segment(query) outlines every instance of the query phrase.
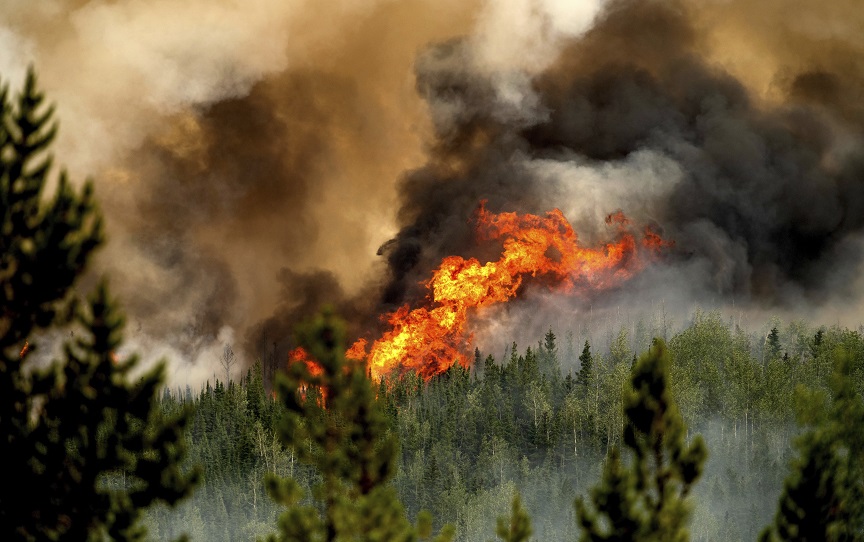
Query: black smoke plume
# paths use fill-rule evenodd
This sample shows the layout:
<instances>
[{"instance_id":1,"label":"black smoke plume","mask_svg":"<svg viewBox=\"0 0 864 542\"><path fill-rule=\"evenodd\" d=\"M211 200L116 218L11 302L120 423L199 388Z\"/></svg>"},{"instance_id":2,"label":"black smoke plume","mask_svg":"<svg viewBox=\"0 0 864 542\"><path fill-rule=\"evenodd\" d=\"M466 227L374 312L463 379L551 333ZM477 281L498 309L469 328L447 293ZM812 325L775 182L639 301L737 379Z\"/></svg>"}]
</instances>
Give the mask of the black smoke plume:
<instances>
[{"instance_id":1,"label":"black smoke plume","mask_svg":"<svg viewBox=\"0 0 864 542\"><path fill-rule=\"evenodd\" d=\"M284 361L296 322L322 304L332 304L350 320L353 334L376 338L380 315L400 305L423 303L423 283L445 255L496 258L495 248L477 245L471 219L481 199L491 211L543 212L560 207L587 244L606 238L602 217L618 209L677 243L663 264L611 297L638 305L642 291L663 281L695 302L734 299L737 305L798 312L845 304L847 314L860 315L864 204L864 13L858 0L612 0L601 2L592 22L562 28L552 0L360 2L290 3L261 0L247 6L221 0L192 0L184 3L70 2L45 10L30 2L12 2L0 17L0 70L23 73L26 57L39 70L62 119L57 160L70 166L76 179L93 173L111 234L96 271L109 274L130 316L129 334L136 348L182 359L174 383L211 377L224 342L233 342L246 363L263 356Z\"/></svg>"},{"instance_id":2,"label":"black smoke plume","mask_svg":"<svg viewBox=\"0 0 864 542\"><path fill-rule=\"evenodd\" d=\"M436 116L437 138L428 166L408 174L401 184L403 227L394 241L385 247L392 278L383 301L390 305L418 296L416 285L445 255L471 253L473 239L466 219L481 198L490 200L490 209L540 212L569 202L553 200L562 187L554 186L531 165L572 164L598 169L646 153L677 165L678 177L661 192L644 183L639 171L620 181L632 197L627 213L656 223L677 248L668 265L686 267L698 261L704 293L770 306L833 301L853 294L854 284L835 280L839 270L856 270L862 257L854 242L864 227L864 151L860 104L851 99L862 87L861 70L836 70L824 65L803 66L793 73L785 67L776 102L762 100L704 53L706 46L687 4L672 2L621 0L608 3L589 32L565 45L556 61L532 78L530 110L515 115L500 101L493 81L471 66L468 40L437 45L418 58L417 85ZM564 190L575 197L592 181L574 178Z\"/></svg>"}]
</instances>

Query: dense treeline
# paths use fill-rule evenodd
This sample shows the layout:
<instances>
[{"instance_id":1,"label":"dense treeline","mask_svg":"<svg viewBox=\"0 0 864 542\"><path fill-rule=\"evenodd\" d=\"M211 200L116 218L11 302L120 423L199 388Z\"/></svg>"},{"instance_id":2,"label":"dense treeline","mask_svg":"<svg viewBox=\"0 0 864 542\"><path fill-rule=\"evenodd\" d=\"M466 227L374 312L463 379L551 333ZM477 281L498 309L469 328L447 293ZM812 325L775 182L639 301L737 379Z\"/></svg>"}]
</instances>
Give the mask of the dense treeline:
<instances>
[{"instance_id":1,"label":"dense treeline","mask_svg":"<svg viewBox=\"0 0 864 542\"><path fill-rule=\"evenodd\" d=\"M495 517L507 512L515 489L521 492L538 540L575 540L578 536L573 501L595 483L612 447L621 445L625 425L622 392L641 345L630 337L639 333L623 328L604 344L558 337L551 329L539 342L523 349L511 343L503 360L477 351L471 371L455 365L446 373L427 382L411 374L379 383L378 397L401 444L398 471L393 483L411 518L423 509L431 511L438 524L453 523L459 540L486 540L495 530ZM849 352L851 381L859 394L864 392L864 340L859 332L836 327L813 330L798 322L782 327L776 322L768 333L749 334L715 313L696 312L688 326L668 338L670 386L691 434L704 434L710 453L705 475L697 488L693 540L753 540L771 520L793 450L796 386L828 391L835 350ZM187 530L195 539L246 539L272 531L279 510L267 497L262 479L267 471L297 479L302 486L311 486L318 476L281 445L275 429L284 412L265 389L259 364L250 369L239 383L207 385L201 391L166 393L161 404L169 411L194 402L197 412L188 432L191 462L204 465L204 486L177 511L157 511L149 517L153 538L165 538Z\"/></svg>"},{"instance_id":2,"label":"dense treeline","mask_svg":"<svg viewBox=\"0 0 864 542\"><path fill-rule=\"evenodd\" d=\"M138 540L146 535L139 521L143 514L150 539L171 539L186 533L199 540L247 540L279 530L279 540L451 540L486 540L494 531L504 540L608 540L686 540L690 489L698 480L692 538L702 540L864 540L864 342L860 332L837 328L811 330L799 323L751 335L714 313L695 313L690 324L667 341L650 341L653 331L642 325L621 329L603 343L566 336L563 345L552 329L535 345L521 349L513 342L500 359L477 351L471 370L455 366L429 382L409 373L373 384L362 366L348 364L336 319L324 316L308 330L304 345L320 364L317 377L296 363L277 378L278 402L257 363L239 380L158 395L161 367L131 379L137 358L117 359L123 319L103 282L85 302L74 293L75 281L102 237L101 220L88 183L79 194L61 174L53 200L42 199L51 161L45 153L56 131L31 72L14 104L0 85L0 193L2 216L0 347L0 445L17 481L0 491L0 531L6 539ZM48 333L70 331L58 360L40 364L33 356ZM192 490L203 470L203 486L176 510L169 509ZM441 530L438 536L425 509L432 511ZM703 439L703 434L712 455L706 466ZM511 508L511 519L494 520ZM223 363L229 373L234 354Z\"/></svg>"}]
</instances>

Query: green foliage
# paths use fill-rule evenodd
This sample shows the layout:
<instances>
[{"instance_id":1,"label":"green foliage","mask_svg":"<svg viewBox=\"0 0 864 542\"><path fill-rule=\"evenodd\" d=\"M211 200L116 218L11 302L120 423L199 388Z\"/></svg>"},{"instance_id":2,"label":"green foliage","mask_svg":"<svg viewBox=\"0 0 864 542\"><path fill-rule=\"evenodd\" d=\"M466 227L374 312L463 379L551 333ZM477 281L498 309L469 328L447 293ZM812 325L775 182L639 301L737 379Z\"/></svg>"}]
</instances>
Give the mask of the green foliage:
<instances>
[{"instance_id":1,"label":"green foliage","mask_svg":"<svg viewBox=\"0 0 864 542\"><path fill-rule=\"evenodd\" d=\"M532 534L531 521L530 517L521 505L521 500L518 494L513 497L511 514L509 520L502 517L498 518L496 533L501 540L505 542L527 542Z\"/></svg>"},{"instance_id":2,"label":"green foliage","mask_svg":"<svg viewBox=\"0 0 864 542\"><path fill-rule=\"evenodd\" d=\"M77 194L61 172L56 194L47 204L42 198L52 159L44 154L57 130L51 119L53 108L45 108L32 69L15 104L10 104L5 87L0 92L0 311L0 453L17 482L0 484L0 538L34 540L63 538L70 540L140 539L145 529L136 523L143 508L158 501L173 504L189 492L197 474L183 474L178 467L185 451L182 435L188 412L167 416L161 412L157 399L163 371L161 366L130 382L136 357L118 363L113 357L121 342L122 317L103 283L84 305L75 298L73 284L102 238L102 229L90 182ZM40 368L31 365L39 334L60 327L75 334L64 346L62 360Z\"/></svg>"},{"instance_id":3,"label":"green foliage","mask_svg":"<svg viewBox=\"0 0 864 542\"><path fill-rule=\"evenodd\" d=\"M593 359L588 340L586 339L582 352L579 357L580 364L580 368L577 379L577 382L585 391L590 387L593 376L594 378L593 363Z\"/></svg>"},{"instance_id":4,"label":"green foliage","mask_svg":"<svg viewBox=\"0 0 864 542\"><path fill-rule=\"evenodd\" d=\"M766 361L774 359L780 356L781 346L779 336L779 332L777 326L774 326L766 337L766 343L765 347L766 355Z\"/></svg>"},{"instance_id":5,"label":"green foliage","mask_svg":"<svg viewBox=\"0 0 864 542\"><path fill-rule=\"evenodd\" d=\"M541 373L547 376L555 378L560 378L559 355L556 336L550 327L548 331L544 336L544 341L538 346L539 364Z\"/></svg>"},{"instance_id":6,"label":"green foliage","mask_svg":"<svg viewBox=\"0 0 864 542\"><path fill-rule=\"evenodd\" d=\"M546 349L542 335L539 348L529 340L532 352L507 347L500 363L490 354L482 360L483 368L472 377L458 365L428 382L412 373L375 385L379 406L385 410L389 432L399 437L398 469L390 481L412 522L419 521L421 509L430 509L438 523L453 523L460 541L487 542L496 530L495 518L507 512L517 488L524 506L533 511L532 526L534 540L575 540L581 532L573 517L573 500L596 482L614 454L623 455L621 470L632 470L627 451L619 452L624 442L625 417L622 390L632 377L632 356L615 363L606 351L590 352L595 370L586 394L580 386L529 369L531 356ZM716 312L696 312L688 326L670 335L668 387L691 433L704 434L713 458L689 498L695 501L690 537L697 540L755 540L775 513L774 495L779 495L792 451L789 443L795 429L783 420L792 419L795 383L828 392L832 353L837 347L849 351L849 380L859 395L864 388L864 339L858 331L832 327L824 328L816 359L809 354L815 331L801 324L780 339L791 346L788 366L779 358L768 364L761 363L763 332L748 333ZM205 464L205 486L171 516L167 511L153 519L162 540L192 529L207 540L236 540L261 536L282 511L263 491L262 477L266 471L293 478L306 496L299 504L316 503L313 488L324 480L316 468L297 462L296 449L282 447L275 430L285 408L265 392L257 365L240 384L211 386L191 398L198 405L190 433L193 459Z\"/></svg>"},{"instance_id":7,"label":"green foliage","mask_svg":"<svg viewBox=\"0 0 864 542\"><path fill-rule=\"evenodd\" d=\"M270 495L288 508L279 521L279 541L409 541L431 536L431 521L424 515L416 527L410 524L392 486L386 484L394 474L398 449L397 437L390 432L386 416L375 397L375 391L362 365L345 359L342 324L327 312L300 330L300 340L322 371L314 376L304 363L293 363L287 374L278 376L277 384L279 395L287 411L279 430L280 438L296 451L299 461L315 466L323 480L313 488L312 497L318 505L301 503L302 490L294 480L271 476L268 481ZM443 542L452 538L452 528L447 528L434 540Z\"/></svg>"},{"instance_id":8,"label":"green foliage","mask_svg":"<svg viewBox=\"0 0 864 542\"><path fill-rule=\"evenodd\" d=\"M831 400L827 401L824 393L799 387L798 421L807 429L797 439L795 445L798 452L791 465L791 472L785 482L774 523L763 532L762 540L821 541L864 540L864 427L860 423L864 418L864 399L856 392L851 376L850 365L846 355L838 353L835 357L835 370L830 382Z\"/></svg>"},{"instance_id":9,"label":"green foliage","mask_svg":"<svg viewBox=\"0 0 864 542\"><path fill-rule=\"evenodd\" d=\"M628 422L624 434L625 445L633 452L632 462L629 468L623 464L618 451L614 448L607 461L600 484L591 491L593 506L589 508L581 498L575 504L583 530L582 541L628 540L639 541L681 541L689 539L686 525L690 510L686 499L693 485L700 475L707 452L701 437L697 436L691 444L685 444L686 429L667 385L668 356L664 342L657 340L648 353L642 356L634 368L630 387L624 391L624 410Z\"/></svg>"}]
</instances>

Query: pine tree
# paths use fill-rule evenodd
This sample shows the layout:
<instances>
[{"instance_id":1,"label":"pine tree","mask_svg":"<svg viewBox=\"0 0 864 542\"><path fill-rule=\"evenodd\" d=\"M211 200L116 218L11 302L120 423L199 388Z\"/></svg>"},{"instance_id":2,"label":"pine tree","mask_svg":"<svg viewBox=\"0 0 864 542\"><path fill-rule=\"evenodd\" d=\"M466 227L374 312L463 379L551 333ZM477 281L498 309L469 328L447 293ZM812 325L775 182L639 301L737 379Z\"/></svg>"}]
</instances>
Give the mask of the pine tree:
<instances>
[{"instance_id":1,"label":"pine tree","mask_svg":"<svg viewBox=\"0 0 864 542\"><path fill-rule=\"evenodd\" d=\"M301 505L302 491L295 480L268 477L268 489L275 500L288 507L279 520L280 534L270 540L291 541L408 541L431 536L431 518L426 514L420 515L417 527L410 524L392 486L388 482L395 474L398 445L395 435L390 432L385 414L376 400L374 389L362 365L344 358L344 333L342 323L326 311L299 331L300 341L320 368L320 374L313 376L304 363L292 363L287 374L277 375L277 390L287 412L279 428L280 438L297 453L299 461L314 466L322 476L322 482L312 489L313 505ZM447 527L434 539L442 542L452 539L452 528Z\"/></svg>"},{"instance_id":2,"label":"pine tree","mask_svg":"<svg viewBox=\"0 0 864 542\"><path fill-rule=\"evenodd\" d=\"M779 330L775 325L766 337L766 357L764 361L768 361L780 356L781 348L779 337Z\"/></svg>"},{"instance_id":3,"label":"pine tree","mask_svg":"<svg viewBox=\"0 0 864 542\"><path fill-rule=\"evenodd\" d=\"M797 456L793 460L790 474L785 481L774 523L762 533L762 541L819 541L864 540L864 442L864 430L860 422L864 417L864 401L856 389L845 354L837 354L835 362L835 370L830 382L832 399L829 405L823 393L799 388L799 422L808 429L796 439Z\"/></svg>"},{"instance_id":4,"label":"pine tree","mask_svg":"<svg viewBox=\"0 0 864 542\"><path fill-rule=\"evenodd\" d=\"M553 377L560 377L560 371L557 342L557 338L551 327L544 337L544 341L539 349L540 355L540 369L542 374Z\"/></svg>"},{"instance_id":5,"label":"pine tree","mask_svg":"<svg viewBox=\"0 0 864 542\"><path fill-rule=\"evenodd\" d=\"M586 392L594 376L593 371L593 360L588 340L586 340L582 351L579 357L580 363L580 368L577 378L577 382Z\"/></svg>"},{"instance_id":6,"label":"pine tree","mask_svg":"<svg viewBox=\"0 0 864 542\"><path fill-rule=\"evenodd\" d=\"M17 482L0 484L0 538L12 540L63 539L71 540L138 539L145 533L137 523L141 509L159 500L172 504L189 492L197 474L183 475L178 466L185 452L182 435L188 412L165 418L157 402L164 368L158 367L129 383L137 358L115 359L121 340L122 317L103 282L85 304L76 298L73 287L95 248L103 241L102 223L89 181L79 193L70 186L65 174L61 172L55 195L47 202L42 198L52 159L45 154L56 133L52 107L45 108L32 69L15 104L9 100L7 87L0 89L0 285L0 455ZM30 363L41 344L36 338L51 328L74 332L74 338L64 344L62 357L47 367L32 367Z\"/></svg>"},{"instance_id":7,"label":"pine tree","mask_svg":"<svg viewBox=\"0 0 864 542\"><path fill-rule=\"evenodd\" d=\"M503 542L527 542L530 538L532 531L530 516L522 507L519 495L518 494L513 497L511 515L509 520L499 516L497 523L497 528L496 533Z\"/></svg>"},{"instance_id":8,"label":"pine tree","mask_svg":"<svg viewBox=\"0 0 864 542\"><path fill-rule=\"evenodd\" d=\"M583 542L616 540L627 541L684 541L689 538L686 525L690 510L686 497L701 473L706 454L703 440L697 436L689 446L684 441L686 429L667 385L668 357L665 345L659 338L649 351L640 358L632 373L631 385L624 393L624 408L627 419L623 442L633 452L629 467L623 463L617 448L613 448L607 460L600 485L592 490L590 508L581 498L576 501L577 514L583 530Z\"/></svg>"},{"instance_id":9,"label":"pine tree","mask_svg":"<svg viewBox=\"0 0 864 542\"><path fill-rule=\"evenodd\" d=\"M816 332L809 346L810 350L811 357L815 360L819 356L825 335L824 329L820 328Z\"/></svg>"}]
</instances>

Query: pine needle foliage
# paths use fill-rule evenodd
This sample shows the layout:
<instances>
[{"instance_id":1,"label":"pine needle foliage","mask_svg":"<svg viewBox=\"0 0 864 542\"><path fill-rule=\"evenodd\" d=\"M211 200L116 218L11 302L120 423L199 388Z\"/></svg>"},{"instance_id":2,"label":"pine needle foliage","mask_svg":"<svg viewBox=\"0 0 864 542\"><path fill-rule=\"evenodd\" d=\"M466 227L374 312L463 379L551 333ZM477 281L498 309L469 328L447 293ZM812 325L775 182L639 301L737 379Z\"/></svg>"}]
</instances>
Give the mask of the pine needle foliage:
<instances>
[{"instance_id":1,"label":"pine needle foliage","mask_svg":"<svg viewBox=\"0 0 864 542\"><path fill-rule=\"evenodd\" d=\"M795 444L798 454L793 460L780 497L774 523L763 531L761 538L764 542L783 541L864 541L864 438L864 401L855 388L847 355L842 352L836 352L834 372L829 382L831 394L830 401L824 392L809 390L800 385L797 391L798 422L806 429L796 440Z\"/></svg>"},{"instance_id":2,"label":"pine needle foliage","mask_svg":"<svg viewBox=\"0 0 864 542\"><path fill-rule=\"evenodd\" d=\"M509 518L498 517L496 534L504 542L527 542L530 538L532 533L531 520L529 515L526 510L522 507L520 496L518 494L513 497L511 514Z\"/></svg>"},{"instance_id":3,"label":"pine needle foliage","mask_svg":"<svg viewBox=\"0 0 864 542\"><path fill-rule=\"evenodd\" d=\"M314 466L321 477L321 482L312 488L312 502L303 502L303 492L295 480L269 476L267 482L271 497L287 508L278 521L279 533L270 540L302 542L402 542L429 539L432 535L432 517L425 513L418 516L418 525L412 525L407 519L402 505L389 481L395 473L398 445L396 435L390 431L386 414L374 395L377 387L370 381L363 363L346 360L344 356L344 326L331 312L325 311L298 331L299 341L323 371L314 376L304 363L292 363L287 372L277 376L277 392L287 411L278 431L284 443L294 449L299 461ZM452 528L446 527L433 540L443 542L452 540Z\"/></svg>"},{"instance_id":4,"label":"pine needle foliage","mask_svg":"<svg viewBox=\"0 0 864 542\"><path fill-rule=\"evenodd\" d=\"M162 374L161 366L131 381L135 357L117 363L114 354L120 346L123 318L103 283L83 304L74 291L75 283L104 234L90 181L78 192L61 172L53 198L42 197L53 161L47 151L58 130L31 68L17 100L11 101L5 85L0 92L0 331L0 454L16 482L0 484L0 540L133 540L142 538L145 530L136 523L143 508L155 502L173 503L189 492L197 474L183 474L178 467L184 453L182 433L187 416L163 417L157 400ZM59 329L75 334L64 346L61 359L35 366L34 360L41 336Z\"/></svg>"},{"instance_id":5,"label":"pine needle foliage","mask_svg":"<svg viewBox=\"0 0 864 542\"><path fill-rule=\"evenodd\" d=\"M590 506L581 498L576 501L577 514L583 530L581 541L586 542L613 541L633 541L682 542L689 539L687 527L690 511L687 496L701 473L707 453L703 440L699 435L688 445L685 441L686 428L668 386L668 353L662 340L656 339L650 350L639 359L632 371L630 385L624 389L624 408L626 419L624 442L632 454L629 465L624 464L619 449L613 449L606 461L600 484L592 490Z\"/></svg>"}]
</instances>

